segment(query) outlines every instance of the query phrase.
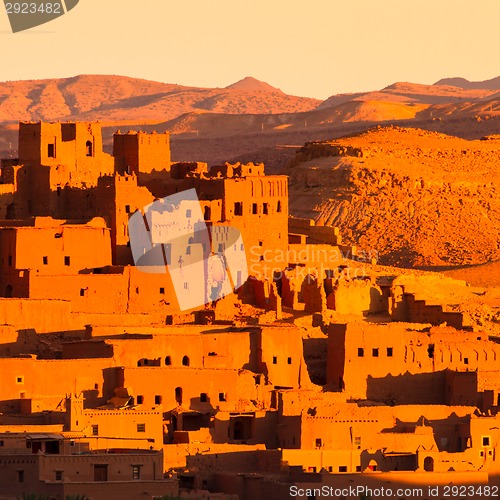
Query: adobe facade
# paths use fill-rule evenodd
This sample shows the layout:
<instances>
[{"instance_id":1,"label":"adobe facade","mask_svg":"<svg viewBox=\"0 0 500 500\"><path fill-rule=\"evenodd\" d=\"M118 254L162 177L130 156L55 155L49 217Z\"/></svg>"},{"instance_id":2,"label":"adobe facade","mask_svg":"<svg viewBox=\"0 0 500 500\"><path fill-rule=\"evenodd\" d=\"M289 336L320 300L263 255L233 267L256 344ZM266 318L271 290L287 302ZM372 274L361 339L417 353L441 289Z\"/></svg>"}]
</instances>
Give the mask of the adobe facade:
<instances>
[{"instance_id":1,"label":"adobe facade","mask_svg":"<svg viewBox=\"0 0 500 500\"><path fill-rule=\"evenodd\" d=\"M463 484L498 486L499 352L497 340L459 306L480 292L462 283L424 275L411 278L377 266L376 255L343 243L339 230L289 216L287 176L265 175L263 164L226 164L209 167L205 162L172 162L168 134L115 133L113 155L104 154L99 123L20 123L19 158L2 161L0 200L0 494L11 498L35 492L59 499L80 493L90 498L153 498L171 495L201 498L290 498L290 488L356 484ZM212 301L204 258L233 251L247 261L249 279L232 278L239 291ZM168 240L174 229L162 225L156 201L195 188L199 201L183 200L177 205L191 228L178 246ZM171 262L187 261L197 254L202 263L196 288L185 288L185 295L199 295L207 304L181 312ZM128 221L136 213L145 221L160 220L153 231L143 228L150 239L138 266L134 266ZM234 228L242 235L239 249L231 237ZM197 232L206 225L210 239L205 241ZM161 255L160 267L148 251ZM457 293L449 297L443 293L448 287Z\"/></svg>"}]
</instances>

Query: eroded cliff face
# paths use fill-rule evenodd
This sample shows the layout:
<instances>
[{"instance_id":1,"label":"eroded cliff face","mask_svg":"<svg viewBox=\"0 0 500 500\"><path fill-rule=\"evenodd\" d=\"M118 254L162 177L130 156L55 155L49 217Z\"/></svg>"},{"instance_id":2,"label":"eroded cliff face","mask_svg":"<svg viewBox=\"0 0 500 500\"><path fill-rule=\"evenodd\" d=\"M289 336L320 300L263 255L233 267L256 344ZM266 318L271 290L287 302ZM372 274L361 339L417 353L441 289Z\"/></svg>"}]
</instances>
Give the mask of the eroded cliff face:
<instances>
[{"instance_id":1,"label":"eroded cliff face","mask_svg":"<svg viewBox=\"0 0 500 500\"><path fill-rule=\"evenodd\" d=\"M293 215L314 218L317 223L339 227L346 243L379 252L381 263L404 266L444 266L482 263L500 259L500 201L498 196L500 173L500 140L469 141L420 130L391 127L375 129L359 136L340 139L334 142L308 143L298 152L296 160L290 168L290 210Z\"/></svg>"}]
</instances>

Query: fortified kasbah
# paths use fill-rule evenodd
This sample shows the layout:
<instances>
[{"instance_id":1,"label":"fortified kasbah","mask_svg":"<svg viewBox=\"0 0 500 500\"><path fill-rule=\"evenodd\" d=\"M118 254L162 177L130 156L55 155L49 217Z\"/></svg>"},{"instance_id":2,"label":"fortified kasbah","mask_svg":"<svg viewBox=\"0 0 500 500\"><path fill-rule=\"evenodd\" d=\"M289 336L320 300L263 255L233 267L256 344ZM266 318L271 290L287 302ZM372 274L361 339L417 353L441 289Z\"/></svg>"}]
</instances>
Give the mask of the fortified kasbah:
<instances>
[{"instance_id":1,"label":"fortified kasbah","mask_svg":"<svg viewBox=\"0 0 500 500\"><path fill-rule=\"evenodd\" d=\"M194 161L172 162L169 133L114 132L111 154L105 153L100 123L20 122L17 156L1 160L0 194L0 499L24 498L149 499L276 500L334 498L479 498L498 496L500 481L500 322L498 289L483 287L444 273L392 267L391 253L384 262L375 245L367 245L370 227L358 245L354 238L357 221L347 219L369 170L370 157L382 163L390 154L373 143L391 133L409 144L420 132L394 128L372 132L369 152L359 137L337 143L309 143L296 154L287 175L266 175L263 163L227 163L216 166ZM408 196L415 200L427 188L422 182L383 173L375 177L377 183L414 186ZM321 186L348 178L349 203L326 198ZM301 200L308 194L310 207L323 196L325 215L315 219ZM327 224L334 210L343 211L344 227ZM441 200L440 189L455 189L448 178L449 187L435 185L429 196ZM387 228L384 249L399 239ZM289 200L296 208L303 218L289 216Z\"/></svg>"}]
</instances>

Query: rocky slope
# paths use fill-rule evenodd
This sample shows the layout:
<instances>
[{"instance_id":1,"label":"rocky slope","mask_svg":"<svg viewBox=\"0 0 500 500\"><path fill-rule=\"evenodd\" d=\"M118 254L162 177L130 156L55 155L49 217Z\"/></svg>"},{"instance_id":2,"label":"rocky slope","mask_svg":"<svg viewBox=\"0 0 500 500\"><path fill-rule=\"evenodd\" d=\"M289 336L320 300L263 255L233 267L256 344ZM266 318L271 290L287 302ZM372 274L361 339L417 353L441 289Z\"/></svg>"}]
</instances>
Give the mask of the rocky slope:
<instances>
[{"instance_id":1,"label":"rocky slope","mask_svg":"<svg viewBox=\"0 0 500 500\"><path fill-rule=\"evenodd\" d=\"M500 202L498 198L499 187L500 141L495 138L485 141L470 141L423 130L393 127L379 128L361 134L332 141L307 143L298 153L294 165L290 170L290 194L291 212L298 216L312 217L320 223L339 227L346 240L362 248L378 251L382 263L404 266L456 266L468 264L478 264L500 259Z\"/></svg>"},{"instance_id":2,"label":"rocky slope","mask_svg":"<svg viewBox=\"0 0 500 500\"><path fill-rule=\"evenodd\" d=\"M231 114L254 113L300 112L314 109L321 101L309 98L290 96L267 84L253 79L245 79L226 88L220 89L189 87L112 75L81 75L72 78L7 82L0 82L0 122L15 122L21 120L93 120L134 123L160 122L170 120L184 113L200 110L226 113Z\"/></svg>"}]
</instances>

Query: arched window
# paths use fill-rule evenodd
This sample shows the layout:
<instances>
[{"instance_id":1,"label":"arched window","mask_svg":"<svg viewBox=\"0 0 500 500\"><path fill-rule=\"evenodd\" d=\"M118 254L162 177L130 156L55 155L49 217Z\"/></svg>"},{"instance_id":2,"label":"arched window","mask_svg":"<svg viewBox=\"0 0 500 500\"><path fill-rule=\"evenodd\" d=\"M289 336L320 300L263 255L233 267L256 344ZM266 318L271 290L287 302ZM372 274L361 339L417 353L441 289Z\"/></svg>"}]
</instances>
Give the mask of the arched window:
<instances>
[{"instance_id":1,"label":"arched window","mask_svg":"<svg viewBox=\"0 0 500 500\"><path fill-rule=\"evenodd\" d=\"M184 356L182 360L182 365L184 366L188 366L190 365L190 361L188 356Z\"/></svg>"},{"instance_id":2,"label":"arched window","mask_svg":"<svg viewBox=\"0 0 500 500\"><path fill-rule=\"evenodd\" d=\"M175 398L176 402L180 405L182 404L182 392L183 392L181 387L176 387L175 390Z\"/></svg>"},{"instance_id":3,"label":"arched window","mask_svg":"<svg viewBox=\"0 0 500 500\"><path fill-rule=\"evenodd\" d=\"M432 472L434 469L434 459L431 457L426 457L424 460L424 470L430 472Z\"/></svg>"},{"instance_id":4,"label":"arched window","mask_svg":"<svg viewBox=\"0 0 500 500\"><path fill-rule=\"evenodd\" d=\"M93 156L93 145L91 141L87 141L86 144L86 156L91 157Z\"/></svg>"}]
</instances>

